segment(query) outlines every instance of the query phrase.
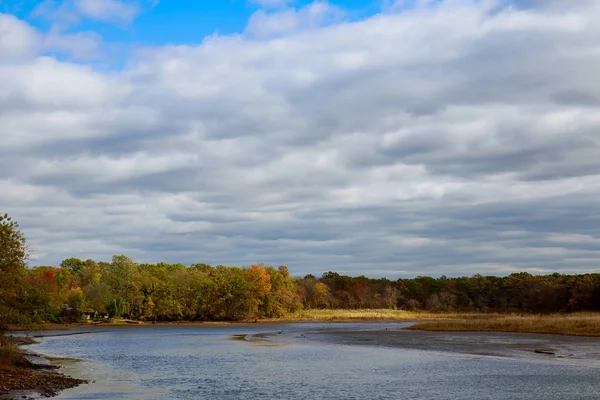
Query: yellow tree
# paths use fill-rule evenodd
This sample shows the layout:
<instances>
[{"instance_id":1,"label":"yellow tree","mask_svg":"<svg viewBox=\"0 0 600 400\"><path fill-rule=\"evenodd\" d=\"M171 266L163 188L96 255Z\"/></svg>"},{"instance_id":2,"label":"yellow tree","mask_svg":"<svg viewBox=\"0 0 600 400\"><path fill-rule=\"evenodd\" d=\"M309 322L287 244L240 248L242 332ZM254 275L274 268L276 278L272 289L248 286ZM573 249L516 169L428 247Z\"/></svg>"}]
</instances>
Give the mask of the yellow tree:
<instances>
[{"instance_id":1,"label":"yellow tree","mask_svg":"<svg viewBox=\"0 0 600 400\"><path fill-rule=\"evenodd\" d=\"M314 286L313 290L312 305L317 308L325 308L329 306L330 300L330 292L329 287L325 284L321 282L317 282Z\"/></svg>"},{"instance_id":2,"label":"yellow tree","mask_svg":"<svg viewBox=\"0 0 600 400\"><path fill-rule=\"evenodd\" d=\"M276 269L270 266L266 267L266 271L271 277L271 290L266 296L261 307L261 312L268 317L279 317L284 316L286 312L301 307L296 291L296 285L293 279L290 275L287 266L281 265Z\"/></svg>"},{"instance_id":3,"label":"yellow tree","mask_svg":"<svg viewBox=\"0 0 600 400\"><path fill-rule=\"evenodd\" d=\"M262 264L257 264L243 270L246 281L250 282L252 293L252 301L253 311L257 312L261 304L263 304L265 298L271 289L271 276L267 272Z\"/></svg>"}]
</instances>

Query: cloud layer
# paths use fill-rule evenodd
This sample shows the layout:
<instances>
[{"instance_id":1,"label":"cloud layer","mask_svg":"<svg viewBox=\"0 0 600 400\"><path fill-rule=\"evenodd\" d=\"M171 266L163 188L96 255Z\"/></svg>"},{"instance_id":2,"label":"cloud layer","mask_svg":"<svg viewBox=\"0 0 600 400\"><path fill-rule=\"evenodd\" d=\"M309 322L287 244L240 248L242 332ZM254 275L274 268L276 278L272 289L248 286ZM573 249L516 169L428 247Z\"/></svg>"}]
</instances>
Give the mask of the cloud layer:
<instances>
[{"instance_id":1,"label":"cloud layer","mask_svg":"<svg viewBox=\"0 0 600 400\"><path fill-rule=\"evenodd\" d=\"M199 44L137 49L122 69L104 73L91 64L71 63L41 54L50 37L10 15L0 14L0 204L20 222L37 255L36 264L56 263L70 255L103 259L121 252L143 261L201 262L245 265L258 261L287 265L298 274L336 270L343 273L393 277L420 275L529 272L586 272L600 265L600 78L599 2L532 2L508 5L499 1L448 0L380 14L361 21L311 19L311 8L255 13L243 35L209 37ZM325 2L308 7L330 7Z\"/></svg>"}]
</instances>

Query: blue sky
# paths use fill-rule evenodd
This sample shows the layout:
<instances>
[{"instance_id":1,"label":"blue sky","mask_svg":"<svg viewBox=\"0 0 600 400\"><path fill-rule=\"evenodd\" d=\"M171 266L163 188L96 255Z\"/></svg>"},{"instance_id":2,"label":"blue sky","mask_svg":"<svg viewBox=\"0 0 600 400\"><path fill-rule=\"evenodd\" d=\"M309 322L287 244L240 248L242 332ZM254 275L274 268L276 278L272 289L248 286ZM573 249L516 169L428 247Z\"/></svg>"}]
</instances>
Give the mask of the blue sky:
<instances>
[{"instance_id":1,"label":"blue sky","mask_svg":"<svg viewBox=\"0 0 600 400\"><path fill-rule=\"evenodd\" d=\"M576 273L597 271L600 261L600 189L600 51L599 0L457 0L289 2L277 0L234 1L170 0L0 0L0 213L6 212L19 222L34 252L33 265L56 265L68 257L108 260L115 254L125 254L141 262L171 262L246 265L259 262L288 265L296 276L333 270L347 274L391 277L561 272Z\"/></svg>"},{"instance_id":2,"label":"blue sky","mask_svg":"<svg viewBox=\"0 0 600 400\"><path fill-rule=\"evenodd\" d=\"M243 32L252 14L261 9L271 12L276 12L286 8L299 9L313 3L308 0L300 0L286 3L280 6L266 6L245 0L168 0L156 1L148 0L146 1L129 1L139 7L139 13L131 23L110 24L101 22L88 18L83 18L80 22L68 27L65 31L96 31L101 33L104 40L116 42L131 42L144 45L187 44L201 42L205 36L216 34L225 35L234 34ZM44 2L31 0L0 0L0 11L16 15L42 30L52 29L52 21L43 15L36 15L35 10ZM365 18L381 11L384 3L379 0L333 0L328 3L345 11L345 20L355 20ZM57 7L69 1L57 0L46 3Z\"/></svg>"},{"instance_id":3,"label":"blue sky","mask_svg":"<svg viewBox=\"0 0 600 400\"><path fill-rule=\"evenodd\" d=\"M199 1L173 0L168 2L161 2L152 10L140 16L134 26L134 30L131 34L134 39L153 44L182 43L197 43L205 36L217 33L223 35L242 33L251 15L262 7L243 0ZM349 0L347 1L332 1L331 4L341 7L354 17L366 16L379 11L379 3L368 0ZM304 0L294 3L295 8L300 8L312 2Z\"/></svg>"}]
</instances>

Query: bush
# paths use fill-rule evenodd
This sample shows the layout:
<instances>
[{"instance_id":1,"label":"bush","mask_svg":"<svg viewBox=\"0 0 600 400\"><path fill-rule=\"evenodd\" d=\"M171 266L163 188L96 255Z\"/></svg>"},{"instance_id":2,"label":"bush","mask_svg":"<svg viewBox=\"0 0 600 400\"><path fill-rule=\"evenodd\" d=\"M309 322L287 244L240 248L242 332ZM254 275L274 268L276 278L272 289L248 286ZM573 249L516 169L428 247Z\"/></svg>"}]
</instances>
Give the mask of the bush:
<instances>
[{"instance_id":1,"label":"bush","mask_svg":"<svg viewBox=\"0 0 600 400\"><path fill-rule=\"evenodd\" d=\"M12 343L4 335L0 335L0 366L13 366L22 365L27 362L27 361Z\"/></svg>"},{"instance_id":2,"label":"bush","mask_svg":"<svg viewBox=\"0 0 600 400\"><path fill-rule=\"evenodd\" d=\"M46 320L47 322L54 323L59 323L63 322L63 319L59 316L56 315L52 313L51 313L47 315Z\"/></svg>"}]
</instances>

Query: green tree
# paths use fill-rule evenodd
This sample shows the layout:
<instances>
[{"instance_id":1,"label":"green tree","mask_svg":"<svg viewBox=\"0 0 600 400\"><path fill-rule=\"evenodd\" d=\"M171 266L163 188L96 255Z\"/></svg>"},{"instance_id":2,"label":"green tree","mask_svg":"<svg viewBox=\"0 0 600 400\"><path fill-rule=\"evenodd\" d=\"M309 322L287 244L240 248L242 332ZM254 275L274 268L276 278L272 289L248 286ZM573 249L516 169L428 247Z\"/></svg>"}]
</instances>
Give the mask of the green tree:
<instances>
[{"instance_id":1,"label":"green tree","mask_svg":"<svg viewBox=\"0 0 600 400\"><path fill-rule=\"evenodd\" d=\"M287 266L281 265L276 269L270 266L265 268L267 273L271 278L270 281L271 287L269 292L265 295L260 308L262 314L268 317L280 317L285 315L287 311L291 311L302 307L301 301L297 295L296 284L290 275Z\"/></svg>"},{"instance_id":2,"label":"green tree","mask_svg":"<svg viewBox=\"0 0 600 400\"><path fill-rule=\"evenodd\" d=\"M84 262L81 260L77 258L69 258L64 260L60 263L60 267L63 268L70 269L73 273L78 274L79 274L81 269L82 269Z\"/></svg>"},{"instance_id":3,"label":"green tree","mask_svg":"<svg viewBox=\"0 0 600 400\"><path fill-rule=\"evenodd\" d=\"M79 282L82 288L92 284L100 282L102 275L103 270L101 264L95 262L94 260L88 259L83 262L77 273L79 277Z\"/></svg>"},{"instance_id":4,"label":"green tree","mask_svg":"<svg viewBox=\"0 0 600 400\"><path fill-rule=\"evenodd\" d=\"M29 256L29 251L25 237L19 229L18 223L10 218L8 214L0 215L0 331L7 323L22 321L27 318L28 310L24 310L25 298L27 295L25 275L26 262Z\"/></svg>"},{"instance_id":5,"label":"green tree","mask_svg":"<svg viewBox=\"0 0 600 400\"><path fill-rule=\"evenodd\" d=\"M128 313L130 308L129 304L120 298L115 298L110 301L106 308L110 318L119 318L123 316Z\"/></svg>"},{"instance_id":6,"label":"green tree","mask_svg":"<svg viewBox=\"0 0 600 400\"><path fill-rule=\"evenodd\" d=\"M107 312L106 307L112 297L110 287L106 283L102 282L97 282L89 285L85 287L84 292L86 296L86 300L87 306L97 312L102 314Z\"/></svg>"},{"instance_id":7,"label":"green tree","mask_svg":"<svg viewBox=\"0 0 600 400\"><path fill-rule=\"evenodd\" d=\"M79 287L70 291L67 296L68 304L71 308L71 314L79 319L84 312L85 299L85 295Z\"/></svg>"},{"instance_id":8,"label":"green tree","mask_svg":"<svg viewBox=\"0 0 600 400\"><path fill-rule=\"evenodd\" d=\"M140 291L140 276L138 267L135 261L123 255L115 255L103 274L103 279L111 288L114 297L122 299L125 304L129 305L130 309L124 311L123 314L128 315L133 314L133 316L138 314L144 297Z\"/></svg>"}]
</instances>

